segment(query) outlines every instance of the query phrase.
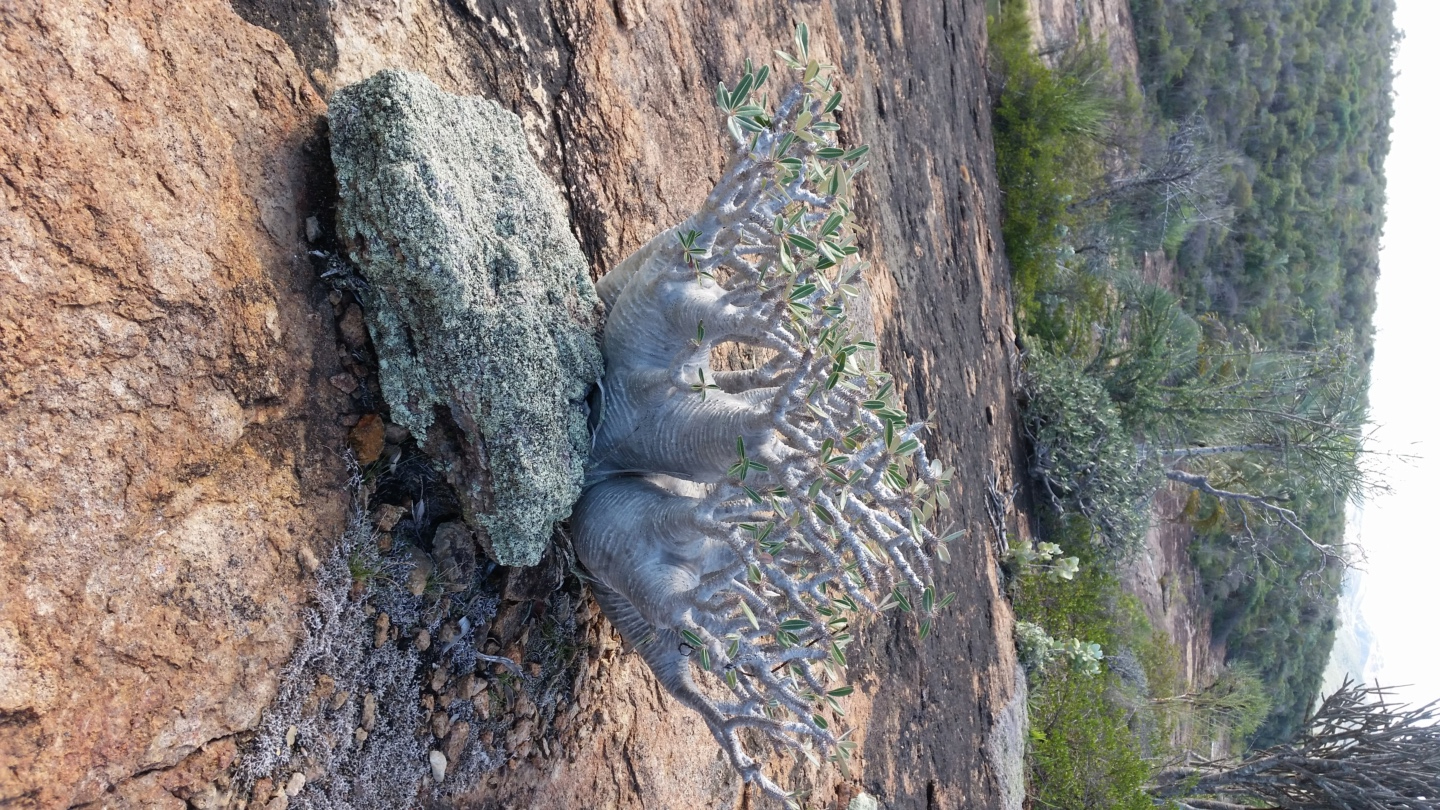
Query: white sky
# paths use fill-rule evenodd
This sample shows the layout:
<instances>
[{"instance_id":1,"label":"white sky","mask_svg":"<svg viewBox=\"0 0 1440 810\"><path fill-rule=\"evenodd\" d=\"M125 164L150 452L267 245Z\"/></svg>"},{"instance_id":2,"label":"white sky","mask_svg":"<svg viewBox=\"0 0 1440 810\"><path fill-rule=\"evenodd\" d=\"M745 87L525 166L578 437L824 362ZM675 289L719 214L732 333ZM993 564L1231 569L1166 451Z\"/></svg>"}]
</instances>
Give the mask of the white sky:
<instances>
[{"instance_id":1,"label":"white sky","mask_svg":"<svg viewBox=\"0 0 1440 810\"><path fill-rule=\"evenodd\" d=\"M1368 557L1364 579L1362 611L1380 643L1381 669L1367 674L1385 684L1415 684L1401 694L1406 700L1427 702L1440 696L1440 512L1440 335L1440 179L1440 4L1433 0L1398 0L1396 25L1406 33L1397 55L1396 104L1391 149L1386 166L1388 204L1378 291L1377 330L1371 394L1372 416L1382 450L1419 456L1410 464L1386 464L1392 493L1366 503L1361 519L1352 524Z\"/></svg>"}]
</instances>

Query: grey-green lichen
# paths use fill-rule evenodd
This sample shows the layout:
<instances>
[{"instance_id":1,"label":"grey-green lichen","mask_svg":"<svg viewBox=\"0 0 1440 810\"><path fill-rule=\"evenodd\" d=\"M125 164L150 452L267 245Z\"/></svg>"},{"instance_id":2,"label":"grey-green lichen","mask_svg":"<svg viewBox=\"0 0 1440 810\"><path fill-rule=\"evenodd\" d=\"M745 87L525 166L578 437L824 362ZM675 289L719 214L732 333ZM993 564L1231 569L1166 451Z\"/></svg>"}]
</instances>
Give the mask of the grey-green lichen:
<instances>
[{"instance_id":1,"label":"grey-green lichen","mask_svg":"<svg viewBox=\"0 0 1440 810\"><path fill-rule=\"evenodd\" d=\"M589 443L583 401L603 368L597 344L598 300L557 190L530 157L519 118L488 99L447 94L422 75L388 70L335 93L330 108L332 151L339 187L338 232L363 279L358 291L378 357L381 386L394 421L405 426L437 460L460 495L467 522L488 536L488 548L497 561L509 565L534 565L540 558L556 521L566 518L580 492Z\"/></svg>"}]
</instances>

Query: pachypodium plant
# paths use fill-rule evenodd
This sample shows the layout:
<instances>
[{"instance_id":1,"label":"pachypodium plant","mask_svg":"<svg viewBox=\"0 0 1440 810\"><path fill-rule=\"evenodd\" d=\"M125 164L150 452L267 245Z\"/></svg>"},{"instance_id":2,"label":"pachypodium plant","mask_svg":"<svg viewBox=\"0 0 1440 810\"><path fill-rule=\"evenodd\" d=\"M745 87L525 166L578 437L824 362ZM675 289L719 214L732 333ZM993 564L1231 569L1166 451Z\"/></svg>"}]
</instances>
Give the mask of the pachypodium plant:
<instances>
[{"instance_id":1,"label":"pachypodium plant","mask_svg":"<svg viewBox=\"0 0 1440 810\"><path fill-rule=\"evenodd\" d=\"M696 214L652 240L598 282L609 313L603 344L606 366L589 486L575 509L573 541L603 610L676 699L700 714L744 780L793 805L793 797L763 773L746 741L807 754L817 750L843 763L853 747L833 725L851 688L842 681L852 616L895 608L918 614L921 638L953 596L936 597L930 555L948 560L945 541L930 525L946 506L950 472L925 453L922 424L909 422L891 379L878 368L875 349L850 317L862 270L850 206L854 178L866 165L867 146L841 147L833 114L843 103L829 67L811 57L808 30L797 27L797 54L777 53L797 79L771 106L768 67L747 65L737 85L716 89L736 150L721 180ZM717 352L760 357L742 370L716 370Z\"/></svg>"}]
</instances>

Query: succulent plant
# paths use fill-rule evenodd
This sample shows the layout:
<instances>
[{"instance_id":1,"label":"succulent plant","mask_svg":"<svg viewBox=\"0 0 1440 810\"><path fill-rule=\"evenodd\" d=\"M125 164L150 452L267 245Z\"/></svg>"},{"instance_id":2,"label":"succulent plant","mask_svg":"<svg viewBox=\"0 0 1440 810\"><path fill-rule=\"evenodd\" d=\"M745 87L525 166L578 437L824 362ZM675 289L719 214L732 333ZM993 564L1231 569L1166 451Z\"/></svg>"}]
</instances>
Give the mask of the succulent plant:
<instances>
[{"instance_id":1,"label":"succulent plant","mask_svg":"<svg viewBox=\"0 0 1440 810\"><path fill-rule=\"evenodd\" d=\"M810 56L808 29L797 28L797 54L776 53L796 77L772 109L766 87L770 68L747 63L738 84L716 88L736 149L721 180L695 214L652 240L598 282L597 291L610 309L602 347L607 364L587 486L573 517L575 548L606 614L676 699L701 715L739 773L766 792L793 804L793 797L765 775L740 734L750 728L778 749L820 750L843 762L853 747L831 724L850 688L841 681L853 616L895 608L919 613L922 639L935 612L954 597L937 598L932 582L931 553L948 560L945 542L929 525L948 504L949 471L927 455L921 440L926 425L908 421L891 378L879 369L875 348L852 318L863 272L850 200L855 177L866 165L867 147L840 147L834 115L844 101L828 67ZM717 370L717 353L759 358L741 370Z\"/></svg>"}]
</instances>

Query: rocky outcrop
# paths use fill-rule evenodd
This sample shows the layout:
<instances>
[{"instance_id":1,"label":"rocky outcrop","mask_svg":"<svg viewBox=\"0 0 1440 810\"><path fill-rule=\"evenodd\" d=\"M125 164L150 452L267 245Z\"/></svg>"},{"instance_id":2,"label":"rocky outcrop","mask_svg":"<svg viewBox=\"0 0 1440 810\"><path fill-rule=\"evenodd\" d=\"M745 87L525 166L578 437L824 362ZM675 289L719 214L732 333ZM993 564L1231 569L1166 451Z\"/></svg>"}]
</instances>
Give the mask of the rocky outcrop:
<instances>
[{"instance_id":1,"label":"rocky outcrop","mask_svg":"<svg viewBox=\"0 0 1440 810\"><path fill-rule=\"evenodd\" d=\"M422 74L388 70L333 94L330 112L332 150L339 187L338 232L364 279L355 285L378 356L381 385L392 415L439 464L490 554L501 564L526 566L538 563L557 521L565 519L580 492L589 445L584 399L602 370L596 336L598 300L557 190L530 157L518 117L489 100L448 95Z\"/></svg>"},{"instance_id":2,"label":"rocky outcrop","mask_svg":"<svg viewBox=\"0 0 1440 810\"><path fill-rule=\"evenodd\" d=\"M104 797L105 806L173 807L225 767L235 754L231 736L255 724L293 647L307 574L320 543L338 535L344 506L340 393L325 380L338 372L331 326L308 300L313 276L304 257L303 224L314 187L311 140L323 106L280 38L245 23L222 0L75 0L0 5L0 177L0 572L0 806L59 808Z\"/></svg>"},{"instance_id":3,"label":"rocky outcrop","mask_svg":"<svg viewBox=\"0 0 1440 810\"><path fill-rule=\"evenodd\" d=\"M0 803L47 808L96 799L111 807L224 806L222 791L204 785L242 749L291 657L310 571L342 528L342 427L381 407L365 340L365 316L351 298L313 289L305 251L328 244L329 148L309 146L326 95L389 66L422 72L447 92L486 96L519 116L530 152L559 187L592 273L602 273L698 205L723 168L722 121L708 101L746 56L765 57L805 18L844 78L846 131L873 148L858 203L883 363L897 372L908 409L932 416L941 457L961 471L954 521L970 532L938 583L958 595L952 616L923 642L879 623L850 652L850 714L859 748L850 774L798 764L784 776L821 806L845 806L862 786L885 807L998 807L996 774L982 743L1014 691L1008 611L1000 594L985 512L985 475L996 470L1004 487L1015 448L1009 384L1010 317L999 250L983 69L984 3L978 0L862 4L609 0L546 4L456 0L231 0L244 23L220 0L76 0L1 5L0 194L0 432ZM458 806L583 808L730 806L749 801L705 730L674 705L583 598L577 611L543 595L556 579L506 578L506 601L477 643L520 662L529 679L564 671L567 699L536 708L519 692L476 707L477 720L432 719L450 783L461 737L508 760L466 795L445 798ZM370 419L349 436L358 457L383 465L405 438ZM540 613L578 625L542 654ZM323 782L317 773L269 784L270 803ZM481 707L519 719L490 735ZM383 646L441 644L397 636L394 616ZM441 700L459 685L428 683ZM316 246L301 238L310 215ZM507 677L489 671L492 695Z\"/></svg>"}]
</instances>

